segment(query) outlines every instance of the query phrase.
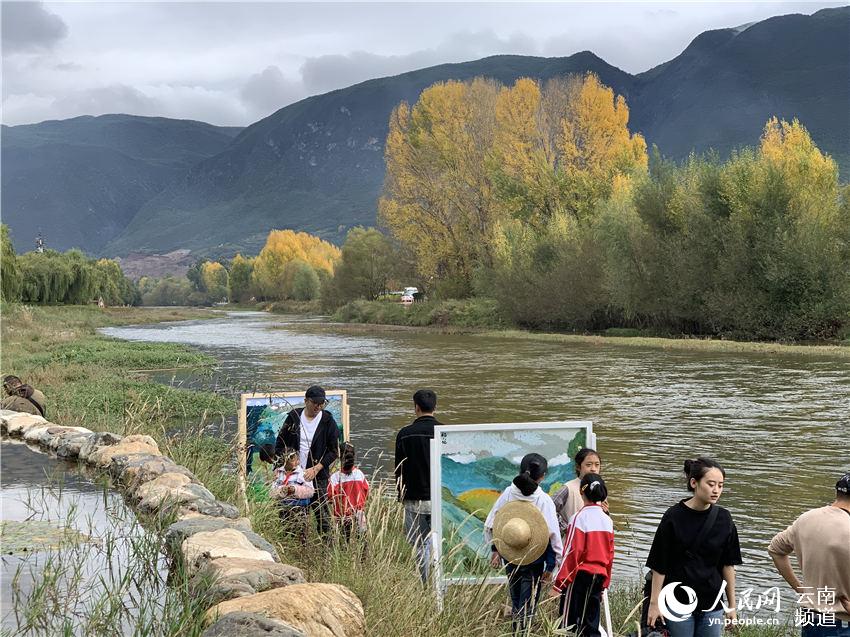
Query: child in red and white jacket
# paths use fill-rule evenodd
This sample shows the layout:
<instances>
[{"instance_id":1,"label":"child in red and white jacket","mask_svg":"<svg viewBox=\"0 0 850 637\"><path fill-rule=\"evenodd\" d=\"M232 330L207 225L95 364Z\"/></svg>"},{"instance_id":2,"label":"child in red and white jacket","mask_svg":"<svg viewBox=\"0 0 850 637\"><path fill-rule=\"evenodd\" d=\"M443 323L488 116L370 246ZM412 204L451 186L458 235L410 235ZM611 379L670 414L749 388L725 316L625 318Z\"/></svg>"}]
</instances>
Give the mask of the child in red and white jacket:
<instances>
[{"instance_id":1,"label":"child in red and white jacket","mask_svg":"<svg viewBox=\"0 0 850 637\"><path fill-rule=\"evenodd\" d=\"M341 468L331 475L327 490L327 495L332 505L334 519L340 520L344 536L349 540L353 529L364 533L366 529L365 506L369 491L369 485L363 472L355 466L355 447L350 443L345 443L340 454Z\"/></svg>"},{"instance_id":2,"label":"child in red and white jacket","mask_svg":"<svg viewBox=\"0 0 850 637\"><path fill-rule=\"evenodd\" d=\"M571 519L564 544L564 552L561 567L555 581L555 587L561 594L560 610L563 628L572 626L577 637L600 637L600 621L602 592L609 587L614 556L614 537L612 520L599 504L608 498L607 488L603 479L597 474L587 474L581 479L580 490L584 505Z\"/></svg>"}]
</instances>

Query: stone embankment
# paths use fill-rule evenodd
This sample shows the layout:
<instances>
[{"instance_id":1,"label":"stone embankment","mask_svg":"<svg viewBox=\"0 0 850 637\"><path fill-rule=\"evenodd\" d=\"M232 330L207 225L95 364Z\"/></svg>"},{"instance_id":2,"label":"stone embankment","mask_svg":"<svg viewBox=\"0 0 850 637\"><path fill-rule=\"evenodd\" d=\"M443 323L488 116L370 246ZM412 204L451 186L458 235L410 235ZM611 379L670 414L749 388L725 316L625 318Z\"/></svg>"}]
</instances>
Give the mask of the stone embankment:
<instances>
[{"instance_id":1,"label":"stone embankment","mask_svg":"<svg viewBox=\"0 0 850 637\"><path fill-rule=\"evenodd\" d=\"M147 435L120 436L107 432L93 432L85 428L57 426L38 416L0 410L0 430L11 437L18 438L60 458L79 461L109 474L113 483L120 488L142 519L174 516L175 521L164 529L164 545L169 559L187 569L193 586L208 604L207 618L209 625L201 637L247 637L257 635L269 637L363 637L366 633L362 603L351 591L339 584L307 583L300 569L282 563L274 546L252 531L250 520L240 516L236 506L218 500L191 472L160 453L156 442Z\"/></svg>"}]
</instances>

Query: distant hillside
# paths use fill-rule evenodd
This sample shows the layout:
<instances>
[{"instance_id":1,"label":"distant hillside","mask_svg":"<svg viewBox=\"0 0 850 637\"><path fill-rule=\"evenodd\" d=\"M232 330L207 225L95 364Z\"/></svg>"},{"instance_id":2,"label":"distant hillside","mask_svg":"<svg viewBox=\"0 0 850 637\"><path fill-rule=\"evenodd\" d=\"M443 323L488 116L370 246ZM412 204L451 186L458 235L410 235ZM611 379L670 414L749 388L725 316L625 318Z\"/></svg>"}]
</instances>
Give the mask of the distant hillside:
<instances>
[{"instance_id":1,"label":"distant hillside","mask_svg":"<svg viewBox=\"0 0 850 637\"><path fill-rule=\"evenodd\" d=\"M571 73L597 72L603 82L627 98L632 111L631 128L642 132L668 156L678 158L713 147L725 156L736 147L756 144L768 117L800 118L821 148L837 157L846 172L850 165L850 118L850 59L846 53L850 34L850 9L822 10L811 16L791 15L769 19L742 30L730 29L702 33L675 60L633 77L586 51L566 58L498 56L461 64L447 64L371 81L295 103L245 129L226 151L193 167L180 181L150 200L109 249L118 254L132 249L167 250L179 247L220 252L238 249L257 251L269 229L289 227L313 231L332 241L340 241L350 226L375 223L376 203L384 178L383 147L390 110L403 99L412 104L423 89L437 81L487 76L507 84L522 76L545 79Z\"/></svg>"},{"instance_id":2,"label":"distant hillside","mask_svg":"<svg viewBox=\"0 0 850 637\"><path fill-rule=\"evenodd\" d=\"M382 185L384 172L383 151L390 111L401 101L415 102L422 90L436 82L451 79L465 80L484 75L508 83L521 76L551 77L594 70L604 82L627 94L633 78L586 51L568 58L541 58L517 56L498 56L461 64L447 64L374 80L297 102L246 128L226 151L193 167L180 181L148 202L121 237L108 246L117 254L133 249L168 250L178 247L220 249L222 243L241 250L258 251L270 228L294 228L314 232L332 241L340 241L349 227L360 224L374 224L377 197ZM234 226L234 214L238 215L238 226Z\"/></svg>"},{"instance_id":3,"label":"distant hillside","mask_svg":"<svg viewBox=\"0 0 850 637\"><path fill-rule=\"evenodd\" d=\"M807 127L818 146L838 160L845 182L850 171L850 7L820 10L811 16L791 15L775 17L753 24L742 30L726 29L705 32L699 36L675 59L637 76L637 94L629 101L633 111L630 126L641 131L667 155L681 159L692 150L703 151L711 147L724 156L737 147L757 144L766 120L773 115L790 120L796 117Z\"/></svg>"},{"instance_id":4,"label":"distant hillside","mask_svg":"<svg viewBox=\"0 0 850 637\"><path fill-rule=\"evenodd\" d=\"M2 219L10 226L16 250L32 250L36 233L43 232L49 247L61 250L77 247L99 254L105 245L122 231L144 203L165 188L174 178L196 163L223 150L241 129L217 127L202 122L121 115L105 115L2 128Z\"/></svg>"},{"instance_id":5,"label":"distant hillside","mask_svg":"<svg viewBox=\"0 0 850 637\"><path fill-rule=\"evenodd\" d=\"M641 132L668 157L682 159L690 152L715 148L723 157L736 148L757 143L766 120L772 116L801 119L820 148L837 158L845 182L850 166L850 7L821 10L811 16L787 14L742 28L703 32L677 57L642 74L629 75L587 51L565 58L496 56L466 63L442 65L369 81L292 104L239 132L192 122L109 115L3 129L3 218L10 221L17 245L27 247L40 226L52 247L79 245L109 256L183 249L224 257L238 251L257 252L271 228L293 228L310 231L337 243L353 225L375 224L376 204L384 178L383 148L390 111L401 101L415 102L422 89L438 81L486 76L508 84L525 75L545 80L556 76L591 71L628 100L631 111L630 129ZM51 137L54 128L73 130Z\"/></svg>"}]
</instances>

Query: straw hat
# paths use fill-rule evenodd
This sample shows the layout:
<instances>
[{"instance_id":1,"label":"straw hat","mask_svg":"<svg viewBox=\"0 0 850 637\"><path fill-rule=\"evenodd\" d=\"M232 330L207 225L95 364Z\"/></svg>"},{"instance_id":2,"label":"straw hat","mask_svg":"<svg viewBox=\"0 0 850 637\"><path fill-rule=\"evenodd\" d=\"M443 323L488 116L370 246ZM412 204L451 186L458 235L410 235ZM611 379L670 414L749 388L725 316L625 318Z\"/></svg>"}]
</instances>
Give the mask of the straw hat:
<instances>
[{"instance_id":1,"label":"straw hat","mask_svg":"<svg viewBox=\"0 0 850 637\"><path fill-rule=\"evenodd\" d=\"M534 562L545 552L549 542L549 528L543 515L532 503L525 501L511 501L503 506L497 513L495 517L493 531L493 542L500 555L508 562L515 565L525 565Z\"/></svg>"}]
</instances>

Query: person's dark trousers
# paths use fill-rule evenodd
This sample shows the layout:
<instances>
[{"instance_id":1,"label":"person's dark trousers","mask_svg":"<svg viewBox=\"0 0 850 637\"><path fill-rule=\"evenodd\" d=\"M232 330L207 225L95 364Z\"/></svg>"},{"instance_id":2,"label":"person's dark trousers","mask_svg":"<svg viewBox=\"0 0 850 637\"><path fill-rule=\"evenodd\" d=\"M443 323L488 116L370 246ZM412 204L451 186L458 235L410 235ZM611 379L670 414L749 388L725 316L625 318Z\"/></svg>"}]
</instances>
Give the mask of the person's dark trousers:
<instances>
[{"instance_id":1,"label":"person's dark trousers","mask_svg":"<svg viewBox=\"0 0 850 637\"><path fill-rule=\"evenodd\" d=\"M317 476L313 481L315 488L315 492L308 507L315 514L317 529L320 536L325 537L330 533L331 517L330 502L327 496L328 480L321 481Z\"/></svg>"},{"instance_id":2,"label":"person's dark trousers","mask_svg":"<svg viewBox=\"0 0 850 637\"><path fill-rule=\"evenodd\" d=\"M599 629L601 609L602 587L605 576L578 571L575 579L569 588L561 593L560 612L563 618L566 604L566 620L562 628L572 628L577 637L600 637L601 633Z\"/></svg>"},{"instance_id":3,"label":"person's dark trousers","mask_svg":"<svg viewBox=\"0 0 850 637\"><path fill-rule=\"evenodd\" d=\"M544 570L544 563L541 561L525 566L506 565L512 608L512 626L514 634L523 634L531 623L541 592L541 580Z\"/></svg>"},{"instance_id":4,"label":"person's dark trousers","mask_svg":"<svg viewBox=\"0 0 850 637\"><path fill-rule=\"evenodd\" d=\"M303 506L290 506L281 502L279 505L279 515L284 533L299 538L303 545L307 539L307 532L308 518L307 507Z\"/></svg>"}]
</instances>

